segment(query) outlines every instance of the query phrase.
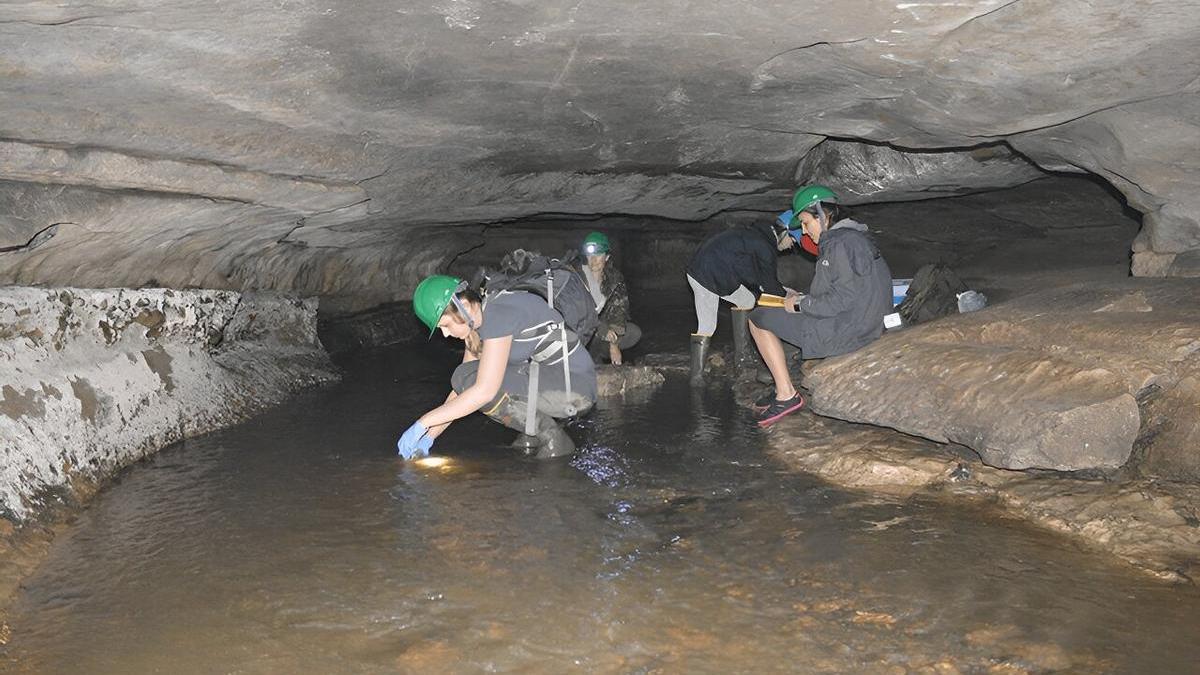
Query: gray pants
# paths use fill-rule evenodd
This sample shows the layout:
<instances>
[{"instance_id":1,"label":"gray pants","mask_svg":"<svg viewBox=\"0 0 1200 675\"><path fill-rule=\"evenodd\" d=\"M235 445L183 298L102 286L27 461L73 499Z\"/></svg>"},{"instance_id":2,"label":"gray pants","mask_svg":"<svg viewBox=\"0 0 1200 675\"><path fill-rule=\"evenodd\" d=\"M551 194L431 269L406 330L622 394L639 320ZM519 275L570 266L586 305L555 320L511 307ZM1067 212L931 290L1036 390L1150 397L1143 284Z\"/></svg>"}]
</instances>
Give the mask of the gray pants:
<instances>
[{"instance_id":1,"label":"gray pants","mask_svg":"<svg viewBox=\"0 0 1200 675\"><path fill-rule=\"evenodd\" d=\"M710 336L714 334L716 329L719 304L719 300L726 300L739 309L745 310L754 309L757 299L754 292L744 286L740 286L731 294L724 296L719 296L714 292L704 287L690 275L686 275L693 292L697 322L697 329L695 335Z\"/></svg>"},{"instance_id":2,"label":"gray pants","mask_svg":"<svg viewBox=\"0 0 1200 675\"><path fill-rule=\"evenodd\" d=\"M595 399L576 392L566 392L542 386L538 393L537 410L552 417L565 418L573 414L582 414L592 407ZM529 377L527 369L510 366L505 372L500 391L494 400L482 408L485 415L492 416L488 411L495 408L503 397L507 396L517 401L527 402ZM450 379L454 392L461 393L476 382L478 372L479 360L461 363L455 370ZM561 365L542 366L543 373L550 368L561 368ZM519 425L512 428L520 429ZM547 384L543 378L542 383Z\"/></svg>"},{"instance_id":3,"label":"gray pants","mask_svg":"<svg viewBox=\"0 0 1200 675\"><path fill-rule=\"evenodd\" d=\"M758 307L749 314L749 321L759 328L771 332L784 342L803 349L805 342L812 344L808 337L812 332L812 318L801 313L789 313L784 308L768 307Z\"/></svg>"}]
</instances>

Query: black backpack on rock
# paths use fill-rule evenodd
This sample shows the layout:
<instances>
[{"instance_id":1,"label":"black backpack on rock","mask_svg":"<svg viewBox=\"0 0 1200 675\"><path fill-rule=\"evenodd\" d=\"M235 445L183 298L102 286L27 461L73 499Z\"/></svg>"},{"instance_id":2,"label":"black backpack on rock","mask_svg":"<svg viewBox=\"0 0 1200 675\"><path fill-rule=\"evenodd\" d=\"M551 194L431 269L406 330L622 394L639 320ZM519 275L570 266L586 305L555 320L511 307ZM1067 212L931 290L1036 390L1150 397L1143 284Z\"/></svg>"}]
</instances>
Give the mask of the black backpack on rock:
<instances>
[{"instance_id":1,"label":"black backpack on rock","mask_svg":"<svg viewBox=\"0 0 1200 675\"><path fill-rule=\"evenodd\" d=\"M959 312L958 294L969 290L950 268L943 264L927 264L919 269L914 276L904 299L896 310L906 324L917 324Z\"/></svg>"}]
</instances>

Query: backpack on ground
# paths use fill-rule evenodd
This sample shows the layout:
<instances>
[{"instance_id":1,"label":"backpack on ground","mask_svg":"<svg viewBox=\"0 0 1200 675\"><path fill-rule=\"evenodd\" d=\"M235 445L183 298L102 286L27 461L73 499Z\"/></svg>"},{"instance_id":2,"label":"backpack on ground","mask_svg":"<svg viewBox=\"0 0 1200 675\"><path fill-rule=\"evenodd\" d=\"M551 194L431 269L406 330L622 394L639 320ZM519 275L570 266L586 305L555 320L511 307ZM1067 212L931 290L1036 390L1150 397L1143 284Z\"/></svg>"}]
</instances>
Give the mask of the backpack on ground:
<instances>
[{"instance_id":1,"label":"backpack on ground","mask_svg":"<svg viewBox=\"0 0 1200 675\"><path fill-rule=\"evenodd\" d=\"M949 267L943 264L927 264L919 269L914 276L904 299L896 309L906 324L918 324L952 314L959 313L959 294L968 291L967 287Z\"/></svg>"},{"instance_id":2,"label":"backpack on ground","mask_svg":"<svg viewBox=\"0 0 1200 675\"><path fill-rule=\"evenodd\" d=\"M575 270L570 257L563 259L550 258L539 253L517 248L503 257L497 270L480 270L477 287L482 287L485 293L501 291L525 291L534 293L546 300L562 315L565 325L575 333L583 344L588 344L599 326L599 318L594 301L582 278Z\"/></svg>"}]
</instances>

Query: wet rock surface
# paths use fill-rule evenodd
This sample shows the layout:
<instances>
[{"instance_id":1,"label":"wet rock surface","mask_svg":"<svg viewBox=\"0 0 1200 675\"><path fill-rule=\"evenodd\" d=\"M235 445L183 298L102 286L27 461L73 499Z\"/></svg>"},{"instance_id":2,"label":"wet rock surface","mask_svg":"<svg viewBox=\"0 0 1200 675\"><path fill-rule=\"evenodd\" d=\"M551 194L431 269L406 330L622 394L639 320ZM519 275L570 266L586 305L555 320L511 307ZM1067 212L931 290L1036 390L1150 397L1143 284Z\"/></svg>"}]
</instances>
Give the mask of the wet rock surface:
<instances>
[{"instance_id":1,"label":"wet rock surface","mask_svg":"<svg viewBox=\"0 0 1200 675\"><path fill-rule=\"evenodd\" d=\"M597 375L598 393L601 397L619 396L631 391L659 386L666 380L659 368L643 365L624 365L620 366L602 365L596 368Z\"/></svg>"},{"instance_id":2,"label":"wet rock surface","mask_svg":"<svg viewBox=\"0 0 1200 675\"><path fill-rule=\"evenodd\" d=\"M6 460L0 468L0 507L5 517L20 521L37 514L54 491L82 489L112 475L116 470L168 444L237 422L306 386L335 379L337 374L316 337L316 302L275 295L204 290L35 288L8 287L0 290L0 442Z\"/></svg>"},{"instance_id":3,"label":"wet rock surface","mask_svg":"<svg viewBox=\"0 0 1200 675\"><path fill-rule=\"evenodd\" d=\"M1198 479L1194 425L1186 412L1199 406L1194 381L1200 349L1200 285L1187 280L1167 281L1122 279L1071 285L1038 292L971 314L955 316L890 333L856 353L810 365L803 381L812 391L812 409L819 414L888 427L941 442L954 442L973 448L990 465L1011 469L1040 468L1066 470L1117 468L1126 462L1138 442L1140 468L1147 473L1175 479Z\"/></svg>"},{"instance_id":4,"label":"wet rock surface","mask_svg":"<svg viewBox=\"0 0 1200 675\"><path fill-rule=\"evenodd\" d=\"M936 494L951 498L982 499L1024 519L1069 536L1091 547L1106 551L1164 580L1194 582L1200 577L1200 485L1145 479L1119 481L1087 480L1048 473L1008 471L983 465L965 448L943 445L880 428L853 424L805 413L788 417L772 427L767 436L771 451L789 467L816 474L837 485L895 495Z\"/></svg>"}]
</instances>

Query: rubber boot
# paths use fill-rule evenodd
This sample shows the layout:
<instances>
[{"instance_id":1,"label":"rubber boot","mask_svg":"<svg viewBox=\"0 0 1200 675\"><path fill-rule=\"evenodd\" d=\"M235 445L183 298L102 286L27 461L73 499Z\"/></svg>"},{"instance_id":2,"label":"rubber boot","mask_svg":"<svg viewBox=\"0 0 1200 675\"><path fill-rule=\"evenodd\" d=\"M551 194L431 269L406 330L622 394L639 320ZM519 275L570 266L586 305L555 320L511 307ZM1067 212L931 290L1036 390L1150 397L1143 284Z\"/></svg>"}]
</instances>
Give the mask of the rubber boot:
<instances>
[{"instance_id":1,"label":"rubber boot","mask_svg":"<svg viewBox=\"0 0 1200 675\"><path fill-rule=\"evenodd\" d=\"M507 427L518 431L519 435L512 445L527 455L532 454L539 458L550 458L566 456L574 453L575 447L574 443L554 418L537 410L535 414L535 423L537 431L535 436L529 436L524 433L524 424L526 413L526 404L524 400L504 394L499 402L486 411L485 415Z\"/></svg>"},{"instance_id":2,"label":"rubber boot","mask_svg":"<svg viewBox=\"0 0 1200 675\"><path fill-rule=\"evenodd\" d=\"M690 352L690 362L689 381L692 386L699 386L703 385L704 379L704 373L711 336L698 335L691 335Z\"/></svg>"},{"instance_id":3,"label":"rubber boot","mask_svg":"<svg viewBox=\"0 0 1200 675\"><path fill-rule=\"evenodd\" d=\"M735 364L739 374L747 372L756 366L757 358L757 353L752 341L749 326L749 318L750 310L744 310L732 307L731 314Z\"/></svg>"},{"instance_id":4,"label":"rubber boot","mask_svg":"<svg viewBox=\"0 0 1200 675\"><path fill-rule=\"evenodd\" d=\"M558 422L553 418L547 415L538 415L538 430L537 437L540 443L535 456L540 459L547 459L563 457L572 455L577 450L573 441Z\"/></svg>"}]
</instances>

